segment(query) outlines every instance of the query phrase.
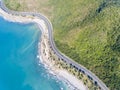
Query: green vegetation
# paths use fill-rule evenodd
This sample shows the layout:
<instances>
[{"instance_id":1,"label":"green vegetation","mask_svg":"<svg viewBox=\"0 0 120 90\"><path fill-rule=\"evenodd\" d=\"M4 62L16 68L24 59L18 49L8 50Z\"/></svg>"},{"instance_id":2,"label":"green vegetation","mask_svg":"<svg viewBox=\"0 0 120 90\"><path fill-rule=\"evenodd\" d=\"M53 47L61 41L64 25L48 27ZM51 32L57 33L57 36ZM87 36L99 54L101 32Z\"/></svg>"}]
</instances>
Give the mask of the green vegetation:
<instances>
[{"instance_id":1,"label":"green vegetation","mask_svg":"<svg viewBox=\"0 0 120 90\"><path fill-rule=\"evenodd\" d=\"M54 34L57 47L64 53L68 56L70 57L77 62L83 65L96 74L99 78L105 82L108 87L112 90L119 90L120 88L119 84L120 82L120 1L113 2L108 0L104 1L92 0L87 0L81 1L71 0L71 2L67 0L63 0L65 1L57 1L58 4L52 4L56 6L55 7L54 13L56 13L52 22L53 22L55 32ZM61 6L62 4L62 8L60 8Z\"/></svg>"},{"instance_id":2,"label":"green vegetation","mask_svg":"<svg viewBox=\"0 0 120 90\"><path fill-rule=\"evenodd\" d=\"M6 4L8 8L15 10L21 9L20 8L21 6L19 2L16 0L13 2L9 2L9 0L3 0L7 3L4 4Z\"/></svg>"},{"instance_id":3,"label":"green vegetation","mask_svg":"<svg viewBox=\"0 0 120 90\"><path fill-rule=\"evenodd\" d=\"M12 9L13 10L22 11L26 11L39 12L43 13L49 17L50 18L52 12L52 8L50 4L49 5L49 0L4 0L4 1L8 8Z\"/></svg>"},{"instance_id":4,"label":"green vegetation","mask_svg":"<svg viewBox=\"0 0 120 90\"><path fill-rule=\"evenodd\" d=\"M47 14L51 20L53 24L54 30L54 37L56 44L60 51L70 57L77 62L83 65L93 72L103 81L104 81L107 86L112 90L120 90L120 0L47 0L48 3L43 5L44 9L48 4L51 8L47 10L49 11ZM11 6L14 10L18 10L21 8L23 8L21 4L20 3L19 8L17 6L12 7L10 3L6 2L17 1L21 1L19 0L5 0L7 6L11 8ZM34 10L41 11L46 15L46 11L42 10L42 8L37 8ZM28 0L20 0L23 1L30 1Z\"/></svg>"}]
</instances>

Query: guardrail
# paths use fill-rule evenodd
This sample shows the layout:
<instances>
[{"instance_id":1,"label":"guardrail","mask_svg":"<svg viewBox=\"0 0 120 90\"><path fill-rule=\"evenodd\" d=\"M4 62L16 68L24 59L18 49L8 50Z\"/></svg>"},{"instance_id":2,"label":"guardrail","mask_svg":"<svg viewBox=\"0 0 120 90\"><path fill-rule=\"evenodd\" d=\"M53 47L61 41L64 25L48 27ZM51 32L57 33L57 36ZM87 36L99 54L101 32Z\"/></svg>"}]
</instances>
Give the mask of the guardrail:
<instances>
[{"instance_id":1,"label":"guardrail","mask_svg":"<svg viewBox=\"0 0 120 90\"><path fill-rule=\"evenodd\" d=\"M109 90L107 86L93 73L83 66L77 63L71 59L60 52L56 47L55 43L53 39L53 35L52 31L53 33L53 28L51 23L49 19L43 15L39 13L27 12L19 12L11 10L7 8L2 0L0 2L0 8L6 12L6 13L16 15L22 15L23 16L30 15L38 17L43 20L44 20L45 23L48 29L49 35L50 46L54 52L59 58L60 59L64 61L66 63L72 66L78 70L78 71L82 72L82 73L87 75L90 80L93 80L94 84L99 86L101 89L102 90Z\"/></svg>"}]
</instances>

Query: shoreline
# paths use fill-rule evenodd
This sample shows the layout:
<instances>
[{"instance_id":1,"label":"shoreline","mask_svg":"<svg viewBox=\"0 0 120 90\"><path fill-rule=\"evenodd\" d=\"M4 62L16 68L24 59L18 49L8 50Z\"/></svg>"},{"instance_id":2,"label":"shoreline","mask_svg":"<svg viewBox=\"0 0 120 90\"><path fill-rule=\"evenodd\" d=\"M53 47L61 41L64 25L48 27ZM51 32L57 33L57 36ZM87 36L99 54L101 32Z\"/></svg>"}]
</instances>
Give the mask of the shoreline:
<instances>
[{"instance_id":1,"label":"shoreline","mask_svg":"<svg viewBox=\"0 0 120 90\"><path fill-rule=\"evenodd\" d=\"M35 17L28 15L24 17L22 16L15 16L11 14L9 14L5 12L1 9L0 10L0 16L1 16L6 20L11 22L26 23L36 23L40 29L42 33L42 35L40 41L38 44L38 54L39 52L38 58L43 61L39 61L41 62L45 65L50 72L52 71L52 74L56 75L56 76L61 78L59 79L66 82L64 83L68 83L68 85L71 85L69 86L74 87L74 90L87 90L87 88L83 83L81 80L79 80L74 76L67 71L68 70L58 68L55 64L55 61L52 60L52 58L50 58L50 49L48 41L48 30L43 20L37 17Z\"/></svg>"}]
</instances>

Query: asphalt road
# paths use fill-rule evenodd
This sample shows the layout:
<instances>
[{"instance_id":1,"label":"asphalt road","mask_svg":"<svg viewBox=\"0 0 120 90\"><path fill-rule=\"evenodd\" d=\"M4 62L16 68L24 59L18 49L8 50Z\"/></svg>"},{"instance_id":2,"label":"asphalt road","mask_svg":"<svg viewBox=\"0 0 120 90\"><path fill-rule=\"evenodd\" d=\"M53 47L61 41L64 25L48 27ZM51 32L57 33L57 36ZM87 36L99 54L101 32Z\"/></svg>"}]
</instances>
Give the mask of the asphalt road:
<instances>
[{"instance_id":1,"label":"asphalt road","mask_svg":"<svg viewBox=\"0 0 120 90\"><path fill-rule=\"evenodd\" d=\"M43 20L44 20L45 23L48 29L49 35L49 40L50 46L54 52L58 57L58 58L62 60L66 63L71 65L71 66L75 68L84 74L86 74L90 80L91 79L94 83L94 84L98 85L101 89L102 90L109 90L107 86L93 73L83 66L77 63L73 60L61 53L56 47L53 37L53 28L51 23L49 19L43 15L39 13L27 12L19 12L10 10L7 8L6 7L3 2L4 1L0 0L0 8L2 9L7 13L15 15L20 15L24 16L29 15L36 16Z\"/></svg>"}]
</instances>

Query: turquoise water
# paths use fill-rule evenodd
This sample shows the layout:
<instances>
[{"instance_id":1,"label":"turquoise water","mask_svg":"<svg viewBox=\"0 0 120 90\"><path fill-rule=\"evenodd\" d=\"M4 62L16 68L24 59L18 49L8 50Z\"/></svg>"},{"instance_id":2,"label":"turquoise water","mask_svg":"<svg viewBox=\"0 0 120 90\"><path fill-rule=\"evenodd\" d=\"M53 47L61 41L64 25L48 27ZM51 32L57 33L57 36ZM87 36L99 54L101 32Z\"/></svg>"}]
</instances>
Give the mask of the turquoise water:
<instances>
[{"instance_id":1,"label":"turquoise water","mask_svg":"<svg viewBox=\"0 0 120 90\"><path fill-rule=\"evenodd\" d=\"M44 67L42 64L38 65L38 61L39 61L37 58L38 50L37 52L38 46L37 48L38 44L41 34L41 33L37 26L33 24L25 24L15 23L9 22L5 20L0 17L0 90L60 90L60 88L64 88L61 90L67 90L66 85L61 81L60 81L52 75L48 73L48 72Z\"/></svg>"}]
</instances>

